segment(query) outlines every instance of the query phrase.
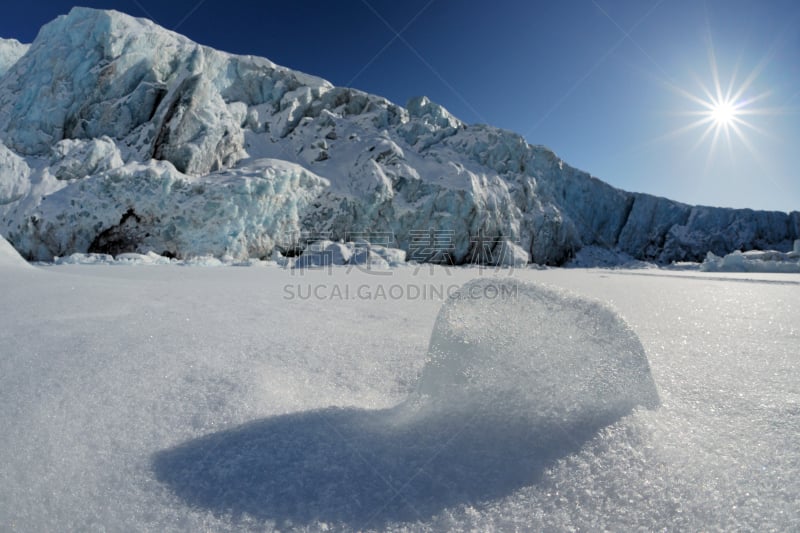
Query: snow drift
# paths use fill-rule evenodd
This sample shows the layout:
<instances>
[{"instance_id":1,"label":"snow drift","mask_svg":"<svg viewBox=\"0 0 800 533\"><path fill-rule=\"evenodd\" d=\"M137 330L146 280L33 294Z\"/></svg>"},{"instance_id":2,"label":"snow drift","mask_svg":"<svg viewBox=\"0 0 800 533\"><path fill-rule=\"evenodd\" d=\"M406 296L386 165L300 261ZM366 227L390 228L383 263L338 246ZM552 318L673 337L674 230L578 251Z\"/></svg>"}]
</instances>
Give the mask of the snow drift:
<instances>
[{"instance_id":1,"label":"snow drift","mask_svg":"<svg viewBox=\"0 0 800 533\"><path fill-rule=\"evenodd\" d=\"M272 417L201 437L155 455L153 465L157 477L186 502L221 515L274 521L278 527L296 527L322 521L359 530L380 527L390 522L425 519L454 504L474 504L500 498L539 479L544 469L558 458L576 451L601 428L622 418L638 406L655 407L660 403L639 338L606 306L516 280L482 279L470 282L444 304L431 337L429 359L416 390L406 402L392 409L374 410L331 408Z\"/></svg>"},{"instance_id":2,"label":"snow drift","mask_svg":"<svg viewBox=\"0 0 800 533\"><path fill-rule=\"evenodd\" d=\"M0 268L26 268L30 266L8 242L0 234Z\"/></svg>"},{"instance_id":3,"label":"snow drift","mask_svg":"<svg viewBox=\"0 0 800 533\"><path fill-rule=\"evenodd\" d=\"M688 206L660 198L618 190L566 164L547 148L530 145L519 135L488 126L465 124L425 97L412 99L405 108L381 98L275 65L266 59L226 54L198 44L149 22L116 12L78 8L44 26L30 48L0 41L0 224L0 231L29 259L46 260L75 253L168 252L174 256L230 255L238 259L269 257L288 233L318 232L335 241L354 233L393 235L390 245L407 251L410 259L469 262L486 239L499 250L514 244L514 262L527 258L537 263L561 265L586 245L611 249L639 259L664 262L702 259L709 250L717 254L750 248L787 250L792 240L800 237L800 213L761 212ZM445 233L447 254L426 254L431 245L417 241L414 232L432 229Z\"/></svg>"}]
</instances>

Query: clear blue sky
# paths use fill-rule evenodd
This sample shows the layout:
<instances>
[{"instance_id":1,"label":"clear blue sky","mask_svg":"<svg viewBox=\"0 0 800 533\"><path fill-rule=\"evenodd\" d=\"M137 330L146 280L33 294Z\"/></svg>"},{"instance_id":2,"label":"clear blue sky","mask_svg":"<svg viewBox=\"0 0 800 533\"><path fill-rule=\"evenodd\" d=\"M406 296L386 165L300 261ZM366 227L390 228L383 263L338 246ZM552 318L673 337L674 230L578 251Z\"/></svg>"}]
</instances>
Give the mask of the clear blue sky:
<instances>
[{"instance_id":1,"label":"clear blue sky","mask_svg":"<svg viewBox=\"0 0 800 533\"><path fill-rule=\"evenodd\" d=\"M568 162L620 188L662 195L689 203L782 210L800 210L800 2L789 0L556 0L543 1L391 0L284 1L194 0L82 0L81 5L115 9L137 16L146 16L197 41L227 51L265 56L280 64L384 96L402 105L412 96L425 94L467 122L483 122L519 132L530 142L550 147ZM747 85L735 105L757 98L742 109L754 114L737 115L744 140L730 128L730 140L722 129L713 151L713 131L703 138L706 125L680 133L681 129L704 116L690 115L704 108L681 91L706 99L701 86L714 87L709 50L713 51L724 92L733 76L734 92ZM0 22L0 35L31 42L41 24L70 9L72 1L35 0L5 4Z\"/></svg>"}]
</instances>

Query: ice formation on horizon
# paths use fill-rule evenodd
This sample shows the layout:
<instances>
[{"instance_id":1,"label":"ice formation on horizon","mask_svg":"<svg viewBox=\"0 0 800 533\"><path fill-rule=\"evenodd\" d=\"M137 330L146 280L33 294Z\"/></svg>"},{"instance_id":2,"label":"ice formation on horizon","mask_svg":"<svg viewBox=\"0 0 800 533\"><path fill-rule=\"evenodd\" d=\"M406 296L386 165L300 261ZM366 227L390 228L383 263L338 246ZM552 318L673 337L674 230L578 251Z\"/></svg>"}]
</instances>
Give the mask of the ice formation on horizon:
<instances>
[{"instance_id":1,"label":"ice formation on horizon","mask_svg":"<svg viewBox=\"0 0 800 533\"><path fill-rule=\"evenodd\" d=\"M700 266L700 271L713 272L749 272L772 273L800 273L800 238L794 242L793 251L786 253L772 250L743 252L735 251L722 257L709 252L705 260Z\"/></svg>"}]
</instances>

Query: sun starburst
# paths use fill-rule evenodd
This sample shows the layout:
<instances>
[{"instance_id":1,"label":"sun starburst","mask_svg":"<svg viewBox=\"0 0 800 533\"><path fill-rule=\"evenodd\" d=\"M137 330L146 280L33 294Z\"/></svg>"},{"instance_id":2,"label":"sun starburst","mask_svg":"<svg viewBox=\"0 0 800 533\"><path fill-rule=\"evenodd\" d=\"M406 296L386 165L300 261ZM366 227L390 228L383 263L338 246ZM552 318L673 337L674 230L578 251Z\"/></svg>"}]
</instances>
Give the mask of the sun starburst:
<instances>
[{"instance_id":1,"label":"sun starburst","mask_svg":"<svg viewBox=\"0 0 800 533\"><path fill-rule=\"evenodd\" d=\"M721 100L723 101L713 101L708 114L716 127L729 128L737 119L738 111L738 107L734 101Z\"/></svg>"},{"instance_id":2,"label":"sun starburst","mask_svg":"<svg viewBox=\"0 0 800 533\"><path fill-rule=\"evenodd\" d=\"M713 92L701 84L703 97L684 92L682 93L700 107L688 113L699 117L685 128L690 130L702 128L703 132L695 145L695 149L703 145L710 138L709 160L714 154L723 136L727 146L731 150L736 140L748 148L752 147L744 129L757 130L756 126L746 119L747 115L756 114L760 111L752 107L753 103L766 97L768 93L763 93L752 98L743 98L752 83L754 76L750 76L743 82L737 86L735 75L731 76L727 89L723 91L715 61L712 54L712 74L714 85Z\"/></svg>"},{"instance_id":3,"label":"sun starburst","mask_svg":"<svg viewBox=\"0 0 800 533\"><path fill-rule=\"evenodd\" d=\"M735 145L743 145L752 155L757 156L748 134L770 135L753 123L752 118L757 115L781 114L783 110L759 107L758 104L770 96L770 90L754 94L754 84L771 57L769 52L750 73L740 81L737 77L738 63L734 69L727 84L721 82L718 65L712 44L709 37L708 52L711 82L710 87L698 79L699 90L696 94L671 84L672 90L684 97L695 105L695 109L680 114L696 117L694 121L670 133L666 137L681 135L690 131L698 130L702 131L693 149L708 146L708 162L710 162L722 142L732 151Z\"/></svg>"}]
</instances>

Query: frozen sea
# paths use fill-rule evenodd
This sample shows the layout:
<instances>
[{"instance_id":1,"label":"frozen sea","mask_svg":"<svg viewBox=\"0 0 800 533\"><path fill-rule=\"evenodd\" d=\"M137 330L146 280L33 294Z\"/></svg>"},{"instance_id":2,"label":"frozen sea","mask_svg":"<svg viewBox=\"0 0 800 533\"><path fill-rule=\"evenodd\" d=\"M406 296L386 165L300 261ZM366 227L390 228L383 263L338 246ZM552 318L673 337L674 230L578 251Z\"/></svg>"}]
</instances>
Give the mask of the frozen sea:
<instances>
[{"instance_id":1,"label":"frozen sea","mask_svg":"<svg viewBox=\"0 0 800 533\"><path fill-rule=\"evenodd\" d=\"M493 270L402 267L377 275L340 267L298 273L275 266L245 267L66 265L35 268L0 264L0 531L336 531L343 530L454 531L625 530L786 531L800 528L800 274L720 274L655 270ZM661 404L653 409L640 407L603 420L588 420L559 428L520 417L519 404L480 404L417 420L401 407L416 393L444 293L475 278L511 276L602 303L614 309L640 339ZM575 340L575 322L530 319L523 308L501 320L512 330L558 352ZM553 396L516 382L515 364L525 364L525 352L497 341L500 357L486 373L521 388L530 402L552 402ZM573 383L573 372L557 365L550 376L556 391Z\"/></svg>"}]
</instances>

